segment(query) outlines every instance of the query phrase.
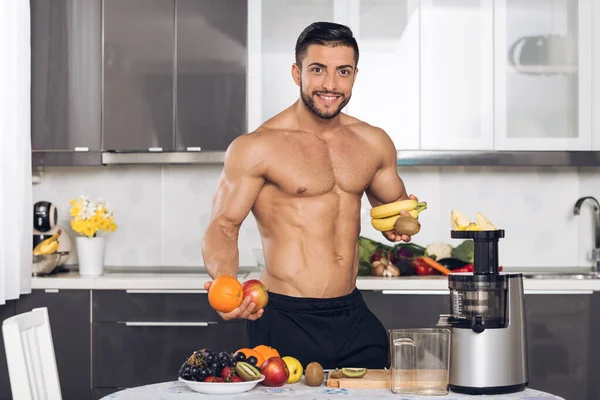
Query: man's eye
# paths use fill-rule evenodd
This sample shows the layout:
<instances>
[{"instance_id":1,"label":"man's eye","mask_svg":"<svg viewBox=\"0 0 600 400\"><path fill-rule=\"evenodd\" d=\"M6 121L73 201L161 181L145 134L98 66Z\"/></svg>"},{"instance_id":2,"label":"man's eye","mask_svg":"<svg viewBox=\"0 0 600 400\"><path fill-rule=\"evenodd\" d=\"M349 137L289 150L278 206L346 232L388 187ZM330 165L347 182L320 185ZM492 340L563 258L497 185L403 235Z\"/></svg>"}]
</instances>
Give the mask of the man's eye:
<instances>
[{"instance_id":1,"label":"man's eye","mask_svg":"<svg viewBox=\"0 0 600 400\"><path fill-rule=\"evenodd\" d=\"M321 70L322 69L318 67L315 67L311 70L314 72L320 72Z\"/></svg>"},{"instance_id":2,"label":"man's eye","mask_svg":"<svg viewBox=\"0 0 600 400\"><path fill-rule=\"evenodd\" d=\"M341 70L341 73L344 75L349 75L350 73L350 71L346 70Z\"/></svg>"}]
</instances>

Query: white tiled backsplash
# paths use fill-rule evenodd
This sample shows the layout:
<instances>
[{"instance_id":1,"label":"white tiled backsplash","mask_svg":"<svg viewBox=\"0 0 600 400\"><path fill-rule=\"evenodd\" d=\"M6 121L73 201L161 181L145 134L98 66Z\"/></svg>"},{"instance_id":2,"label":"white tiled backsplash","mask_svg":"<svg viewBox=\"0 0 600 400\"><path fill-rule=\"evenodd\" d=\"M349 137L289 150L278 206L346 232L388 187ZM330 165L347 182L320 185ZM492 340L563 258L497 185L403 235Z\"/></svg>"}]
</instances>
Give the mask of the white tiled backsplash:
<instances>
[{"instance_id":1,"label":"white tiled backsplash","mask_svg":"<svg viewBox=\"0 0 600 400\"><path fill-rule=\"evenodd\" d=\"M578 197L589 195L600 198L600 168L476 167L400 167L399 172L409 192L428 202L428 209L420 215L422 230L412 241L424 245L437 241L453 244L460 243L449 237L451 209L459 209L472 219L477 211L481 211L496 225L506 230L506 238L500 240L500 262L504 266L548 267L589 266L588 253L593 247L594 233L592 204L585 203L578 218L571 213ZM212 198L222 169L222 165L172 166L151 166L122 166L67 168L48 168L33 189L34 201L45 200L55 203L59 210L59 222L74 237L69 225L69 201L81 194L104 198L114 208L118 230L107 236L106 266L203 266L201 240L209 220ZM251 250L262 246L253 215L249 214L241 229L239 241L240 264L244 266L257 265ZM368 202L364 196L362 212L362 235L385 242L381 234L371 227ZM76 256L72 256L68 264L76 263Z\"/></svg>"}]
</instances>

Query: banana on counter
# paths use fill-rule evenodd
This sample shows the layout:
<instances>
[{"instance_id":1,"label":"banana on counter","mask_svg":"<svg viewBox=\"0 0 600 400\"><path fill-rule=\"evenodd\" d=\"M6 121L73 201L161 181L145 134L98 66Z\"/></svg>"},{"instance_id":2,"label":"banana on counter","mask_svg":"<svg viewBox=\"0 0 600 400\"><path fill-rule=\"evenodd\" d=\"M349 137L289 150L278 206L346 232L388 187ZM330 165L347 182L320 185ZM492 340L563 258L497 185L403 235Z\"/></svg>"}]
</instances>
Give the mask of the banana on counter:
<instances>
[{"instance_id":1,"label":"banana on counter","mask_svg":"<svg viewBox=\"0 0 600 400\"><path fill-rule=\"evenodd\" d=\"M419 214L423 211L427 209L427 203L409 199L385 204L371 208L370 215L372 218L371 223L374 228L379 231L388 231L395 230L397 234L402 234L413 235L419 232L421 227L418 218ZM401 216L401 211L406 211L409 215Z\"/></svg>"},{"instance_id":2,"label":"banana on counter","mask_svg":"<svg viewBox=\"0 0 600 400\"><path fill-rule=\"evenodd\" d=\"M55 234L37 244L33 250L33 255L48 255L56 253L59 247L59 243L58 239L61 234L60 228Z\"/></svg>"}]
</instances>

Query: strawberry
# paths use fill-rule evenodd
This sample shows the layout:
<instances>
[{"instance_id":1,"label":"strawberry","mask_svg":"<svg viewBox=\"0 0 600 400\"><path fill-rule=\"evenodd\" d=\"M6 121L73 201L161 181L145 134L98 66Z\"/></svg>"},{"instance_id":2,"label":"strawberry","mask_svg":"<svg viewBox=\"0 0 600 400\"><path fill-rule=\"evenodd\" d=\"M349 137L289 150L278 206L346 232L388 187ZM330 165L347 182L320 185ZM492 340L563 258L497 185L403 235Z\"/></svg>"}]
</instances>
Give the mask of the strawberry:
<instances>
[{"instance_id":1,"label":"strawberry","mask_svg":"<svg viewBox=\"0 0 600 400\"><path fill-rule=\"evenodd\" d=\"M235 369L229 366L225 367L221 370L220 377L225 378L233 378L231 377L235 376Z\"/></svg>"},{"instance_id":2,"label":"strawberry","mask_svg":"<svg viewBox=\"0 0 600 400\"><path fill-rule=\"evenodd\" d=\"M219 382L216 380L218 379L213 376L209 376L204 379L204 382Z\"/></svg>"},{"instance_id":3,"label":"strawberry","mask_svg":"<svg viewBox=\"0 0 600 400\"><path fill-rule=\"evenodd\" d=\"M240 377L236 376L234 376L231 378L231 382L243 382L243 381Z\"/></svg>"},{"instance_id":4,"label":"strawberry","mask_svg":"<svg viewBox=\"0 0 600 400\"><path fill-rule=\"evenodd\" d=\"M223 380L225 379L221 377L217 377L215 381L215 382L220 383L226 382Z\"/></svg>"}]
</instances>

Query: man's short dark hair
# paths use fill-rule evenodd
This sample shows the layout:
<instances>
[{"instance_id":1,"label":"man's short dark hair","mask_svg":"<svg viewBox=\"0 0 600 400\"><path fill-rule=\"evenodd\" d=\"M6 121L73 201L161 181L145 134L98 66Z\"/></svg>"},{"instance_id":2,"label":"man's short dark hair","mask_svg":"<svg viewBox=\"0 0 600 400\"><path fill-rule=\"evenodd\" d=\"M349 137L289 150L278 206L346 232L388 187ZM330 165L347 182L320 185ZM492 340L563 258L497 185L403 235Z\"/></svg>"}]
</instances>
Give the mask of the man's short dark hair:
<instances>
[{"instance_id":1,"label":"man's short dark hair","mask_svg":"<svg viewBox=\"0 0 600 400\"><path fill-rule=\"evenodd\" d=\"M306 27L298 37L295 49L296 64L301 67L301 62L305 55L309 46L313 44L328 46L332 47L341 46L347 46L354 48L355 60L355 65L357 65L359 57L359 51L357 42L353 36L352 30L347 26L340 24L329 22L315 22Z\"/></svg>"}]
</instances>

